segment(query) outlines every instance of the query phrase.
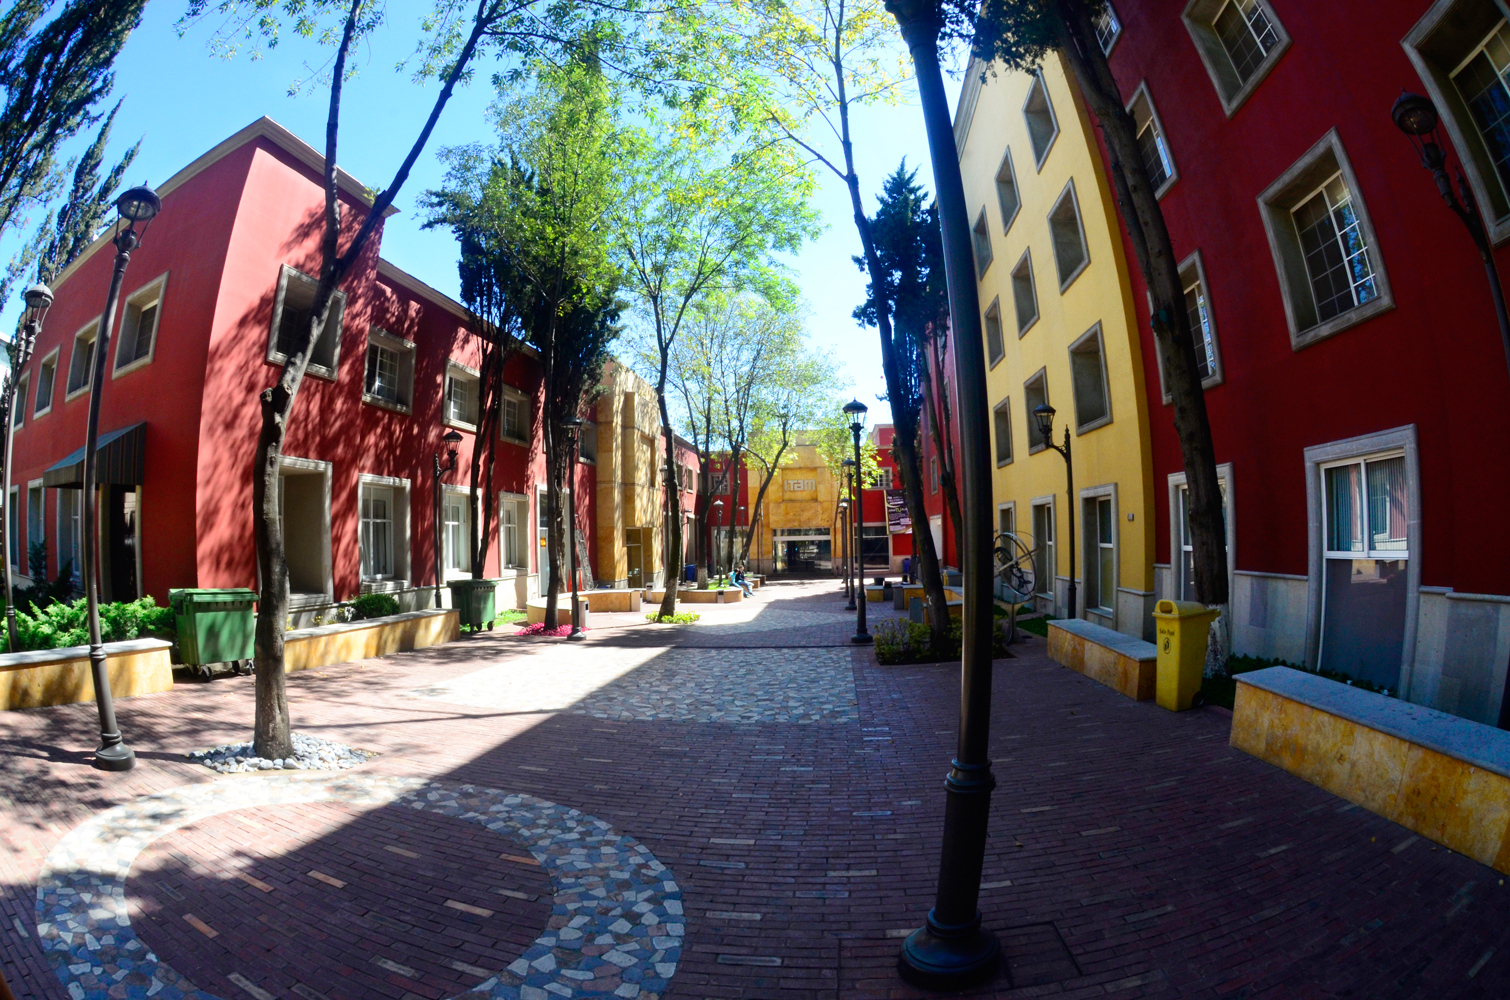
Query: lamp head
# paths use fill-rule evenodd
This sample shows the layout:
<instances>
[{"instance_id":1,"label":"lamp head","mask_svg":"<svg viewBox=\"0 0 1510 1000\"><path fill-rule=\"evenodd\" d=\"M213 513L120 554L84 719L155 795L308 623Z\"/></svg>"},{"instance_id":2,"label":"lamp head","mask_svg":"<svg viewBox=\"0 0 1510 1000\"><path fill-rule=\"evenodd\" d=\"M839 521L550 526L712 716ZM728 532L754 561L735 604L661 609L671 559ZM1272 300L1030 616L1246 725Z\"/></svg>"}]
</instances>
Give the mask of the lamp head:
<instances>
[{"instance_id":1,"label":"lamp head","mask_svg":"<svg viewBox=\"0 0 1510 1000\"><path fill-rule=\"evenodd\" d=\"M854 459L846 458L841 461L841 466L848 470L853 469L855 465Z\"/></svg>"},{"instance_id":2,"label":"lamp head","mask_svg":"<svg viewBox=\"0 0 1510 1000\"><path fill-rule=\"evenodd\" d=\"M150 188L144 185L129 189L121 194L116 201L116 206L121 217L132 223L141 222L148 222L161 211L161 202L159 196Z\"/></svg>"},{"instance_id":3,"label":"lamp head","mask_svg":"<svg viewBox=\"0 0 1510 1000\"><path fill-rule=\"evenodd\" d=\"M1033 413L1040 435L1044 443L1052 444L1052 430L1053 420L1056 412L1054 408L1045 403L1034 408Z\"/></svg>"},{"instance_id":4,"label":"lamp head","mask_svg":"<svg viewBox=\"0 0 1510 1000\"><path fill-rule=\"evenodd\" d=\"M1391 107L1391 117L1397 127L1408 136L1417 137L1427 136L1436 130L1439 122L1439 114L1430 98L1417 94L1403 91Z\"/></svg>"},{"instance_id":5,"label":"lamp head","mask_svg":"<svg viewBox=\"0 0 1510 1000\"><path fill-rule=\"evenodd\" d=\"M453 428L445 434L442 439L447 448L448 455L454 459L457 452L457 447L462 440L462 435Z\"/></svg>"},{"instance_id":6,"label":"lamp head","mask_svg":"<svg viewBox=\"0 0 1510 1000\"><path fill-rule=\"evenodd\" d=\"M39 328L54 298L50 289L45 285L39 283L27 289L23 295L26 306L24 314L24 323L28 325L34 325Z\"/></svg>"}]
</instances>

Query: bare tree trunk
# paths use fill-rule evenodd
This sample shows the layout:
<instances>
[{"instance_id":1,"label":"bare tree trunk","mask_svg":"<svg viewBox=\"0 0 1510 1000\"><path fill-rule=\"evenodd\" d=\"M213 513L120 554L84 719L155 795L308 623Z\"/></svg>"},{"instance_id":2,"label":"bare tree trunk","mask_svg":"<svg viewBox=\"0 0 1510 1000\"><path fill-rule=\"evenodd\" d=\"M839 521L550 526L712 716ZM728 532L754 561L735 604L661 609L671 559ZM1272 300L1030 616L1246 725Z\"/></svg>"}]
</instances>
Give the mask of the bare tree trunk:
<instances>
[{"instance_id":1,"label":"bare tree trunk","mask_svg":"<svg viewBox=\"0 0 1510 1000\"><path fill-rule=\"evenodd\" d=\"M948 435L949 413L947 406L947 384L942 375L942 367L937 355L935 338L930 338L930 346L935 348L932 361L925 357L921 380L924 397L923 408L927 413L933 437L939 453L940 477L947 512L954 529L954 538L962 538L962 516L955 479L952 455L952 435ZM937 382L930 367L937 366ZM941 564L945 554L937 553L938 560Z\"/></svg>"},{"instance_id":2,"label":"bare tree trunk","mask_svg":"<svg viewBox=\"0 0 1510 1000\"><path fill-rule=\"evenodd\" d=\"M661 414L665 447L665 460L663 474L666 493L666 539L663 553L664 573L663 585L664 589L663 599L657 613L658 617L667 617L676 614L676 603L682 568L682 514L678 468L675 459L675 439L664 394L666 364L663 359L657 397Z\"/></svg>"}]
</instances>

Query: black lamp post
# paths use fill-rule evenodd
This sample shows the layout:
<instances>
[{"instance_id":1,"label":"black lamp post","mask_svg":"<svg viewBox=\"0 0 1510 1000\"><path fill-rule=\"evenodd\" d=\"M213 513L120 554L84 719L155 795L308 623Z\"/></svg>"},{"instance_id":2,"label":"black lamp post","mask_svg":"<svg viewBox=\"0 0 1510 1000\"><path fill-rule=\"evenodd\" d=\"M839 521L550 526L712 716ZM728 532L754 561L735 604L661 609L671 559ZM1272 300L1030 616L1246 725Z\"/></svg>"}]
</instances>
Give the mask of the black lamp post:
<instances>
[{"instance_id":1,"label":"black lamp post","mask_svg":"<svg viewBox=\"0 0 1510 1000\"><path fill-rule=\"evenodd\" d=\"M838 505L839 533L839 540L846 542L844 551L836 556L837 562L843 573L844 581L844 594L851 599L846 606L846 610L854 610L854 603L851 596L851 578L848 557L848 512L849 504L848 500L841 500Z\"/></svg>"},{"instance_id":2,"label":"black lamp post","mask_svg":"<svg viewBox=\"0 0 1510 1000\"><path fill-rule=\"evenodd\" d=\"M841 526L843 546L843 563L845 582L845 595L847 599L845 610L856 611L853 584L853 534L852 529L853 515L850 511L852 504L848 498L842 502L846 513ZM844 493L845 497L852 497L855 465L855 460L851 458L842 459L841 465L845 472L845 482Z\"/></svg>"},{"instance_id":3,"label":"black lamp post","mask_svg":"<svg viewBox=\"0 0 1510 1000\"><path fill-rule=\"evenodd\" d=\"M435 551L435 607L439 609L442 605L441 589L444 581L443 554L444 534L442 499L442 476L456 469L457 459L457 445L463 440L460 433L453 429L446 433L442 439L447 449L447 463L443 466L438 454L433 454L434 491Z\"/></svg>"},{"instance_id":4,"label":"black lamp post","mask_svg":"<svg viewBox=\"0 0 1510 1000\"><path fill-rule=\"evenodd\" d=\"M1070 429L1065 427L1063 447L1055 445L1052 440L1052 425L1056 410L1046 403L1035 408L1033 412L1041 438L1046 445L1060 454L1066 462L1068 507L1069 561L1068 602L1068 618L1077 618L1077 591L1075 571L1076 548L1075 527L1075 502ZM1055 569L1050 567L1050 583Z\"/></svg>"},{"instance_id":5,"label":"black lamp post","mask_svg":"<svg viewBox=\"0 0 1510 1000\"><path fill-rule=\"evenodd\" d=\"M5 527L0 532L0 560L3 564L3 584L6 609L6 624L10 651L15 652L17 642L11 570L12 559L9 520L14 513L19 529L20 511L10 509L10 490L12 470L13 436L16 406L25 406L25 400L16 400L17 374L30 358L47 311L54 298L46 285L36 284L23 293L26 305L21 331L15 346L11 372L7 382L4 412L8 415L4 451L4 492L0 499L0 523Z\"/></svg>"},{"instance_id":6,"label":"black lamp post","mask_svg":"<svg viewBox=\"0 0 1510 1000\"><path fill-rule=\"evenodd\" d=\"M1455 193L1445 167L1446 155L1437 134L1439 115L1431 100L1421 95L1403 91L1390 110L1395 124L1407 137L1418 154L1423 166L1431 172L1443 200L1465 225L1480 255L1487 274L1507 362L1510 368L1510 320L1490 241L1473 195L1460 167L1457 171L1461 202Z\"/></svg>"},{"instance_id":7,"label":"black lamp post","mask_svg":"<svg viewBox=\"0 0 1510 1000\"><path fill-rule=\"evenodd\" d=\"M102 738L93 758L93 766L104 771L124 771L135 767L134 752L124 743L116 722L99 619L99 538L97 459L99 411L109 347L120 290L132 251L139 245L151 220L161 211L161 200L150 188L143 186L126 190L116 201L120 222L125 222L112 239L117 251L105 308L94 346L83 470L83 513L86 536L83 559L89 634L89 654ZM134 228L139 221L144 225L140 235Z\"/></svg>"},{"instance_id":8,"label":"black lamp post","mask_svg":"<svg viewBox=\"0 0 1510 1000\"><path fill-rule=\"evenodd\" d=\"M863 537L864 520L862 500L863 478L860 437L868 407L854 399L843 407L843 412L851 418L850 428L853 437L855 470L851 498L853 514L852 520L855 551L855 589L854 598L857 609L856 631L850 641L856 644L869 644L873 641L867 629L867 600L863 589L864 569L862 541Z\"/></svg>"},{"instance_id":9,"label":"black lamp post","mask_svg":"<svg viewBox=\"0 0 1510 1000\"><path fill-rule=\"evenodd\" d=\"M569 511L567 522L568 565L571 579L571 627L568 640L585 641L585 635L580 626L580 607L578 589L578 574L576 540L576 520L575 481L577 477L578 454L581 428L584 422L581 417L573 415L563 421L568 438L570 456L568 478L568 501Z\"/></svg>"}]
</instances>

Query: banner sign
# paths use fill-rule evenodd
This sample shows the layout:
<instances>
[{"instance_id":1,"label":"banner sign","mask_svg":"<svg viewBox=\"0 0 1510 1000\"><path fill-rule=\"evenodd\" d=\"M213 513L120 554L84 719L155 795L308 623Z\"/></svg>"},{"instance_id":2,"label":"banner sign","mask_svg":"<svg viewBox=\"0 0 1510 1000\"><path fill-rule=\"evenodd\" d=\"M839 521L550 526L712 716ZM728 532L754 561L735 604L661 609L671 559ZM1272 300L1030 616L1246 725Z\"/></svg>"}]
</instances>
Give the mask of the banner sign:
<instances>
[{"instance_id":1,"label":"banner sign","mask_svg":"<svg viewBox=\"0 0 1510 1000\"><path fill-rule=\"evenodd\" d=\"M887 515L889 534L906 534L911 533L912 527L905 501L904 491L900 489L889 489L884 492Z\"/></svg>"}]
</instances>

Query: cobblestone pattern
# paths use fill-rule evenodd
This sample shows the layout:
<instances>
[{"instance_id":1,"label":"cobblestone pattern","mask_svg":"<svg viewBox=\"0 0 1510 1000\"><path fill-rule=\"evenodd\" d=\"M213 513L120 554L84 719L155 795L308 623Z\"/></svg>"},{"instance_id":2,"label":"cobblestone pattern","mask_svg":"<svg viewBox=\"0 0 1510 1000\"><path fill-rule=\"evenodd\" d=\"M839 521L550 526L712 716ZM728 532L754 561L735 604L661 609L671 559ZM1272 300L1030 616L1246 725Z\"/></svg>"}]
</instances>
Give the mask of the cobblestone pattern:
<instances>
[{"instance_id":1,"label":"cobblestone pattern","mask_svg":"<svg viewBox=\"0 0 1510 1000\"><path fill-rule=\"evenodd\" d=\"M859 717L849 649L806 649L799 655L776 649L726 651L721 653L674 648L638 649L608 646L586 652L572 648L544 650L526 670L515 663L491 667L415 691L415 696L469 705L516 709L526 706L612 720L742 723L849 723Z\"/></svg>"},{"instance_id":2,"label":"cobblestone pattern","mask_svg":"<svg viewBox=\"0 0 1510 1000\"><path fill-rule=\"evenodd\" d=\"M73 1000L215 1000L157 958L134 934L127 911L124 884L136 855L163 833L229 809L320 801L376 806L392 802L474 822L525 844L545 869L555 886L552 916L545 931L517 961L462 995L458 1000L546 1000L550 997L619 997L628 1000L659 1000L675 972L685 931L680 889L669 871L641 843L615 833L609 824L573 809L529 796L476 787L381 776L330 778L282 775L188 786L146 797L95 816L64 837L44 862L36 893L37 932L53 968Z\"/></svg>"}]
</instances>

